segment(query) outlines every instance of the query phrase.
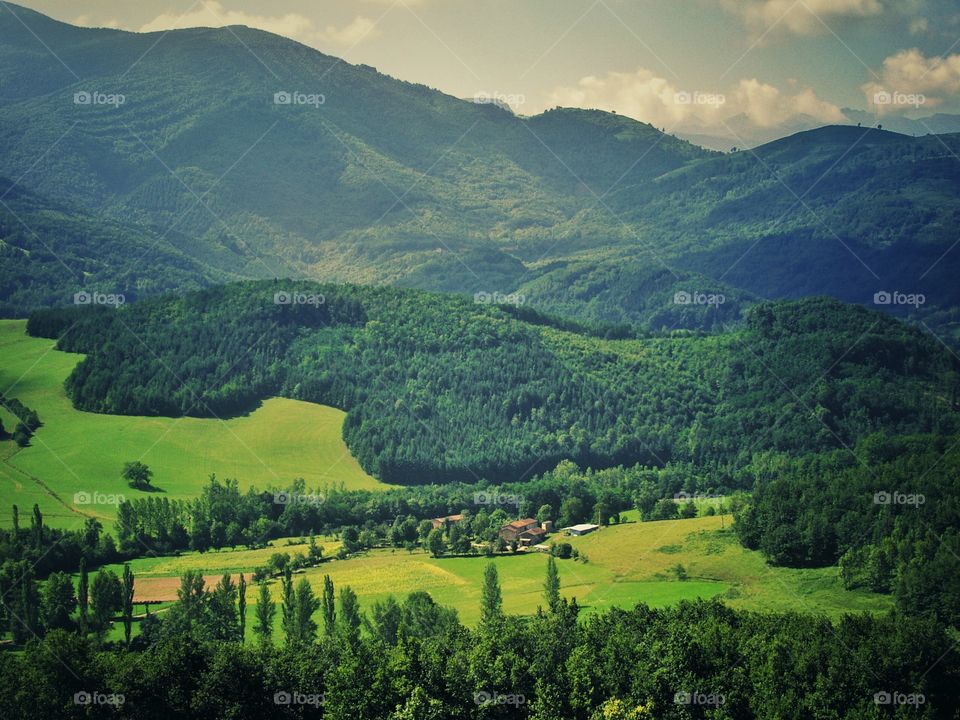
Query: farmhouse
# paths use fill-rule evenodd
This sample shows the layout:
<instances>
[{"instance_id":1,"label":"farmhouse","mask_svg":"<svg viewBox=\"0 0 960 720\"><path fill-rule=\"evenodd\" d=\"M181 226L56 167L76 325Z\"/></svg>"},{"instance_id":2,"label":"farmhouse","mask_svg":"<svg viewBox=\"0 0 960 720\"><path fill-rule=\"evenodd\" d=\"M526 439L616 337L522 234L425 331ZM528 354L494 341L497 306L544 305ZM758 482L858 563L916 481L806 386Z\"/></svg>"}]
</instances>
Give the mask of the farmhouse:
<instances>
[{"instance_id":1,"label":"farmhouse","mask_svg":"<svg viewBox=\"0 0 960 720\"><path fill-rule=\"evenodd\" d=\"M465 517L461 514L457 514L431 519L433 529L436 529L461 522Z\"/></svg>"},{"instance_id":2,"label":"farmhouse","mask_svg":"<svg viewBox=\"0 0 960 720\"><path fill-rule=\"evenodd\" d=\"M600 525L584 523L564 528L564 531L570 535L577 536L585 535L598 529Z\"/></svg>"},{"instance_id":3,"label":"farmhouse","mask_svg":"<svg viewBox=\"0 0 960 720\"><path fill-rule=\"evenodd\" d=\"M532 518L517 520L503 525L500 531L500 537L507 543L520 542L523 534L535 529L544 532L539 526L536 520Z\"/></svg>"}]
</instances>

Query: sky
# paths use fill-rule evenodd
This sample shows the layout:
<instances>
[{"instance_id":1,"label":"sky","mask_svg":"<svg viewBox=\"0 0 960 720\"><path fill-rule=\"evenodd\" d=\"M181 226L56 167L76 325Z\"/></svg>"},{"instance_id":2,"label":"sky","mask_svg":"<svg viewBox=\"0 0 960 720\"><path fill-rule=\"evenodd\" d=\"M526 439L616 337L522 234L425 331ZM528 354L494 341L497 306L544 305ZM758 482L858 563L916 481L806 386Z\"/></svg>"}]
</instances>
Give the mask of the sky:
<instances>
[{"instance_id":1,"label":"sky","mask_svg":"<svg viewBox=\"0 0 960 720\"><path fill-rule=\"evenodd\" d=\"M389 75L430 86L461 98L496 98L526 115L559 105L611 110L665 128L716 128L738 114L757 127L774 127L808 116L822 123L843 121L842 107L872 111L879 118L894 113L916 117L941 112L960 112L960 0L269 0L19 0L21 4L71 24L148 32L173 28L241 24L273 31L354 63L368 64Z\"/></svg>"}]
</instances>

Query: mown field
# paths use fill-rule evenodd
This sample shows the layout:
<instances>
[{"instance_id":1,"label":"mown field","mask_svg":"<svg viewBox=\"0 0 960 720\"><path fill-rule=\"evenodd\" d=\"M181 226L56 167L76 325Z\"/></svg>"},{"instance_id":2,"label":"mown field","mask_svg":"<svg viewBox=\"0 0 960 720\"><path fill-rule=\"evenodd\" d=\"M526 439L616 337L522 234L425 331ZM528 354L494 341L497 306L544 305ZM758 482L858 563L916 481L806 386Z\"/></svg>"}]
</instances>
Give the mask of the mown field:
<instances>
[{"instance_id":1,"label":"mown field","mask_svg":"<svg viewBox=\"0 0 960 720\"><path fill-rule=\"evenodd\" d=\"M153 485L171 498L193 497L212 472L223 478L236 478L243 488L251 485L262 488L289 484L294 478L303 477L312 488L341 483L348 488L373 489L388 487L363 471L340 438L344 414L336 408L274 397L249 415L223 420L212 419L114 416L76 411L66 396L62 383L82 356L53 350L54 341L25 336L25 322L4 320L0 322L0 391L37 411L43 424L28 448L20 449L10 440L0 441L0 500L4 506L0 522L10 525L9 506L16 502L23 512L38 502L48 524L70 528L80 526L86 516L96 516L108 525L116 515L113 504L74 505L74 493L122 494L128 498L144 495L129 488L120 476L125 461L144 461L154 472ZM5 428L12 429L16 420L5 410L0 413Z\"/></svg>"},{"instance_id":2,"label":"mown field","mask_svg":"<svg viewBox=\"0 0 960 720\"><path fill-rule=\"evenodd\" d=\"M608 527L586 537L553 539L570 541L589 561L558 560L563 596L575 597L587 613L644 602L652 606L667 606L685 599L717 597L735 607L754 610L787 610L818 613L835 618L846 612L883 611L892 605L887 597L867 592L843 590L835 568L804 570L768 567L760 554L741 548L731 530L729 515L644 523L634 522ZM418 589L428 592L440 604L455 608L468 626L478 621L483 570L488 559L481 557L433 558L423 551L378 549L344 560L333 560L298 573L307 578L319 596L324 575L330 575L337 587L349 585L356 591L364 608L391 595L402 597ZM250 572L275 552L306 553L306 545L283 540L266 549L184 554L174 558L144 558L131 563L137 578L137 599L169 601L175 599L179 573L191 568L202 571L212 585L222 573ZM495 557L507 613L532 615L543 602L542 588L547 557L539 552ZM340 545L336 540L320 538L326 557L334 554ZM280 585L276 580L270 582L274 599L279 601ZM687 579L679 580L674 568L683 564ZM256 603L256 587L251 585L247 603Z\"/></svg>"}]
</instances>

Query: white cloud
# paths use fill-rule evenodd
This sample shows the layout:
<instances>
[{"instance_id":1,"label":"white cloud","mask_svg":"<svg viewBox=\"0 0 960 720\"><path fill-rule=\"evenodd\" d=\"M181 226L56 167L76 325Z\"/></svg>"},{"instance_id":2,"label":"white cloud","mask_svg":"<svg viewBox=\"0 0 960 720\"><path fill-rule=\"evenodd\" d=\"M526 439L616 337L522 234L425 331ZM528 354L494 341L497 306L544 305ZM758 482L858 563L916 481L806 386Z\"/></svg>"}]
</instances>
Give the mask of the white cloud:
<instances>
[{"instance_id":1,"label":"white cloud","mask_svg":"<svg viewBox=\"0 0 960 720\"><path fill-rule=\"evenodd\" d=\"M163 13L138 29L142 32L146 32L197 27L221 27L231 25L245 25L294 39L309 45L320 47L330 44L349 47L363 40L375 37L379 34L373 21L363 16L358 16L344 27L327 26L321 29L309 17L296 13L271 16L250 14L243 11L226 9L219 0L203 0L192 10L184 14Z\"/></svg>"},{"instance_id":2,"label":"white cloud","mask_svg":"<svg viewBox=\"0 0 960 720\"><path fill-rule=\"evenodd\" d=\"M775 0L722 0L723 7L729 11L742 17L748 26L759 32L766 32L772 28L788 31L798 35L808 35L830 32L825 26L838 19L874 17L883 13L884 7L878 0Z\"/></svg>"},{"instance_id":3,"label":"white cloud","mask_svg":"<svg viewBox=\"0 0 960 720\"><path fill-rule=\"evenodd\" d=\"M120 29L120 24L116 19L112 19L104 21L94 21L87 15L80 15L71 22L71 24L81 27L103 28Z\"/></svg>"},{"instance_id":4,"label":"white cloud","mask_svg":"<svg viewBox=\"0 0 960 720\"><path fill-rule=\"evenodd\" d=\"M947 99L960 93L960 54L928 58L917 48L902 51L885 59L878 79L866 83L862 87L869 105L880 113L916 109L918 105L933 107L940 105Z\"/></svg>"},{"instance_id":5,"label":"white cloud","mask_svg":"<svg viewBox=\"0 0 960 720\"><path fill-rule=\"evenodd\" d=\"M593 76L584 77L576 85L557 88L548 95L549 105L600 109L617 112L650 124L668 129L685 127L722 128L724 120L743 113L757 127L772 127L800 115L807 115L825 123L845 121L845 117L838 107L821 99L809 88L786 92L756 79L743 79L730 90L682 87L641 67L636 73L611 72L601 77Z\"/></svg>"}]
</instances>

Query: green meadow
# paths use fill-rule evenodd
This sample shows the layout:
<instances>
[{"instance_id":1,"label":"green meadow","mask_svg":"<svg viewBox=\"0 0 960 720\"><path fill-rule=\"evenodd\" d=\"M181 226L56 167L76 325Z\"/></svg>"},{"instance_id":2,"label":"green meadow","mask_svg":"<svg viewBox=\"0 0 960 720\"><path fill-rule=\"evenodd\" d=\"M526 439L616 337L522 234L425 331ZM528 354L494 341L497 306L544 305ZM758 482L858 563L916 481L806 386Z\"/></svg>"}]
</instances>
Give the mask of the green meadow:
<instances>
[{"instance_id":1,"label":"green meadow","mask_svg":"<svg viewBox=\"0 0 960 720\"><path fill-rule=\"evenodd\" d=\"M280 486L302 476L311 489L340 484L349 489L375 489L389 487L364 472L341 439L344 412L330 407L280 398L269 399L248 415L221 420L215 419L117 416L76 411L67 397L62 383L83 356L54 350L54 341L26 336L24 321L4 320L0 322L0 391L37 411L43 424L27 448L20 449L10 440L0 441L0 496L8 507L16 502L25 513L37 502L49 524L67 528L79 527L87 516L96 516L108 526L115 516L115 506L108 504L74 504L74 494L81 492L143 497L147 494L129 488L120 475L125 462L140 460L154 470L153 485L169 498L193 498L212 472L221 478L237 478L242 488ZM16 419L4 409L0 413L5 429L12 430ZM0 523L10 525L10 512L0 512Z\"/></svg>"},{"instance_id":2,"label":"green meadow","mask_svg":"<svg viewBox=\"0 0 960 720\"><path fill-rule=\"evenodd\" d=\"M588 561L558 560L563 596L576 598L587 614L615 607L630 608L640 601L657 608L690 599L717 597L733 607L761 611L792 611L822 614L834 619L847 612L883 612L892 606L888 597L867 592L843 590L835 568L804 570L768 567L761 554L741 548L730 528L730 518L712 517L643 523L631 522L602 529L580 539L554 536L554 540L571 542ZM365 608L392 595L401 598L419 589L428 592L439 604L457 609L462 621L471 626L478 621L483 571L488 560L483 557L432 558L422 550L377 549L343 560L331 560L296 574L308 579L319 596L324 576L329 574L337 587L351 585ZM275 552L306 553L306 543L292 539L274 541L271 547L257 550L233 550L134 560L132 567L137 577L137 599L168 601L175 599L179 574L189 569L201 571L211 586L222 573L250 572ZM543 553L525 552L494 558L502 586L505 612L530 616L543 604L543 583L547 559ZM340 542L327 538L318 538L326 557L335 554ZM279 602L280 584L275 580L269 581L274 600ZM251 584L247 602L255 605L257 589ZM675 568L682 564L686 579L680 580Z\"/></svg>"}]
</instances>

